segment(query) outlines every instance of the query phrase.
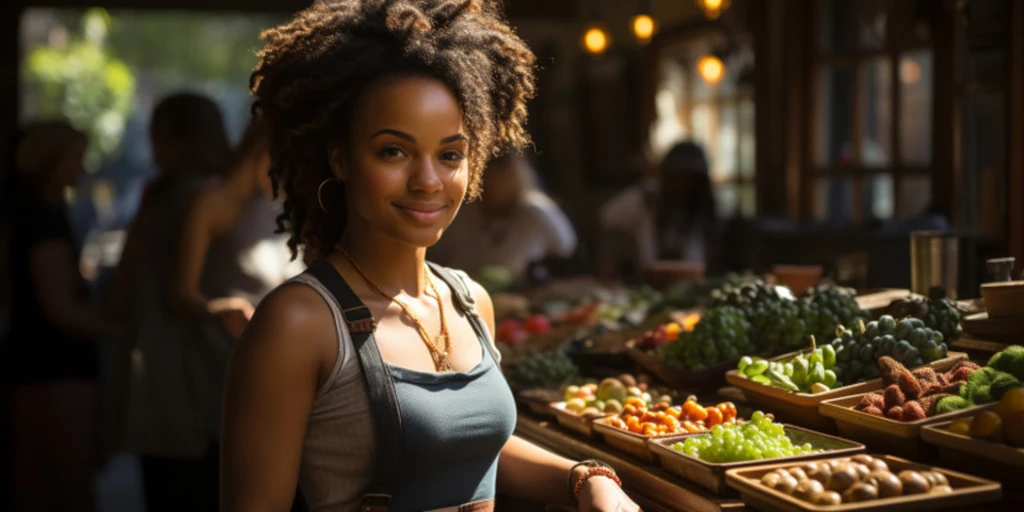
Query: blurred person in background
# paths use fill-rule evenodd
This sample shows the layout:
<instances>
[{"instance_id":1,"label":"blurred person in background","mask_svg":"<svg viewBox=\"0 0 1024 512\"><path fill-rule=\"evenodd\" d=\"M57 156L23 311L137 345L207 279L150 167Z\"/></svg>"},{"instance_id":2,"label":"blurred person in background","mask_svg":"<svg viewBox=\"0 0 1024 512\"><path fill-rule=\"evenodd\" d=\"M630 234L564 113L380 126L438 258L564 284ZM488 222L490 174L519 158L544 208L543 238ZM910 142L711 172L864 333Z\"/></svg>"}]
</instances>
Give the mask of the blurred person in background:
<instances>
[{"instance_id":1,"label":"blurred person in background","mask_svg":"<svg viewBox=\"0 0 1024 512\"><path fill-rule=\"evenodd\" d=\"M532 264L551 258L570 258L577 248L577 236L571 222L555 201L536 187L535 173L528 160L520 155L511 154L491 160L483 173L481 197L479 201L464 205L439 242L428 250L431 261L463 270L479 279L488 267L505 267L513 281L520 282L528 279L528 270Z\"/></svg>"},{"instance_id":2,"label":"blurred person in background","mask_svg":"<svg viewBox=\"0 0 1024 512\"><path fill-rule=\"evenodd\" d=\"M115 325L91 306L88 287L79 270L80 247L72 235L64 189L74 186L84 172L83 159L88 142L86 135L63 121L48 121L26 127L16 148L16 172L5 208L11 223L8 254L11 306L9 338L4 359L12 390L13 447L12 490L14 511L95 510L94 478L97 450L97 394L98 358L96 342L112 331Z\"/></svg>"},{"instance_id":3,"label":"blurred person in background","mask_svg":"<svg viewBox=\"0 0 1024 512\"><path fill-rule=\"evenodd\" d=\"M222 390L211 385L209 376L220 363L223 354L209 344L200 324L181 314L177 300L178 261L183 223L190 205L206 185L228 168L232 153L221 110L212 99L193 93L177 93L161 100L152 113L150 128L151 151L158 175L145 191L138 213L128 230L123 255L112 285L108 304L112 313L126 320L127 328L121 347L120 377L124 379L123 434L125 449L140 455L147 512L217 510L217 423L212 420ZM231 302L216 314L227 317L248 316L252 308Z\"/></svg>"},{"instance_id":4,"label":"blurred person in background","mask_svg":"<svg viewBox=\"0 0 1024 512\"><path fill-rule=\"evenodd\" d=\"M645 180L616 194L602 206L599 213L604 236L600 272L604 278L636 273L646 264L660 260L678 260L709 265L714 262L718 246L719 231L715 199L712 190L708 161L701 147L694 142L684 141L672 147L662 161L655 180Z\"/></svg>"}]
</instances>

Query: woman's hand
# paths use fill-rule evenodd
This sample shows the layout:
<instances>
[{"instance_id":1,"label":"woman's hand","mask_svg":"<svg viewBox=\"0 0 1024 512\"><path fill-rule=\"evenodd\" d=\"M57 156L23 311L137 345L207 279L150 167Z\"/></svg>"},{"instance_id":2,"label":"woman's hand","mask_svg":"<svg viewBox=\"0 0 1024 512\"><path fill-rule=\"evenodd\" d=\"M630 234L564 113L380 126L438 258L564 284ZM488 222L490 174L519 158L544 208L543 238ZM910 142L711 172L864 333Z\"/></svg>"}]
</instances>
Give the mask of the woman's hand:
<instances>
[{"instance_id":1,"label":"woman's hand","mask_svg":"<svg viewBox=\"0 0 1024 512\"><path fill-rule=\"evenodd\" d=\"M243 298L237 297L216 299L210 303L210 310L216 317L222 328L224 328L234 339L238 339L248 324L254 312L254 308L250 302Z\"/></svg>"},{"instance_id":2,"label":"woman's hand","mask_svg":"<svg viewBox=\"0 0 1024 512\"><path fill-rule=\"evenodd\" d=\"M579 503L579 512L637 512L641 510L612 479L601 476L595 476L585 481L581 489Z\"/></svg>"}]
</instances>

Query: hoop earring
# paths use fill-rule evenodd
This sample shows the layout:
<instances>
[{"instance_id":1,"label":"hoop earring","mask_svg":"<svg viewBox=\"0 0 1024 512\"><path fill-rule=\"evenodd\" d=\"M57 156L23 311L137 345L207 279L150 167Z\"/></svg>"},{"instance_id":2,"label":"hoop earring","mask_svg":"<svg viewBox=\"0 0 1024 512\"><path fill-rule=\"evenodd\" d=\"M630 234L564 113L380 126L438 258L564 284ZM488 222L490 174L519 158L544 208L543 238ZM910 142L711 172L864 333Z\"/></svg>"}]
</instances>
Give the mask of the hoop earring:
<instances>
[{"instance_id":1,"label":"hoop earring","mask_svg":"<svg viewBox=\"0 0 1024 512\"><path fill-rule=\"evenodd\" d=\"M320 183L318 187L317 196L318 202L323 212L327 213L328 209L326 208L322 199L322 192L323 188L327 183L332 182L339 182L335 179L331 178L327 178Z\"/></svg>"}]
</instances>

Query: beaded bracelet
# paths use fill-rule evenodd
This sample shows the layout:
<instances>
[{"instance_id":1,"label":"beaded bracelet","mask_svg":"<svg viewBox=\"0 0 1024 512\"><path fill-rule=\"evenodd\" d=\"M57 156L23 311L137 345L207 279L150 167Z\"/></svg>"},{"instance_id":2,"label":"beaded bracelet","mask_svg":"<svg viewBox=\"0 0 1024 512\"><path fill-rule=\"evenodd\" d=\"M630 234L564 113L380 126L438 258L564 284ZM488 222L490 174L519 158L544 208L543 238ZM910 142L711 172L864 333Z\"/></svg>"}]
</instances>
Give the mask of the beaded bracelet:
<instances>
[{"instance_id":1,"label":"beaded bracelet","mask_svg":"<svg viewBox=\"0 0 1024 512\"><path fill-rule=\"evenodd\" d=\"M573 490L573 495L578 503L580 496L583 484L592 477L601 476L612 479L620 488L623 485L620 479L613 470L606 467L592 467L587 470L588 471L577 480Z\"/></svg>"}]
</instances>

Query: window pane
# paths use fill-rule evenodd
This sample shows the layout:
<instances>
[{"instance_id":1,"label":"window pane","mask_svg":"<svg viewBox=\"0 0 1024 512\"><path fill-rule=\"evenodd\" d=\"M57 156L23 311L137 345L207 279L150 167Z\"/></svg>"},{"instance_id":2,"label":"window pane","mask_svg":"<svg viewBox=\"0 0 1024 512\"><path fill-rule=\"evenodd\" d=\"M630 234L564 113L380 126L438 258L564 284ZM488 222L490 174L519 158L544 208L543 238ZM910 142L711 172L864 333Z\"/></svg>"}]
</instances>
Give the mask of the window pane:
<instances>
[{"instance_id":1,"label":"window pane","mask_svg":"<svg viewBox=\"0 0 1024 512\"><path fill-rule=\"evenodd\" d=\"M880 167L888 165L890 161L891 107L891 71L889 58L882 57L869 60L862 65L860 79L860 90L863 106L859 113L860 119L860 164L871 167Z\"/></svg>"},{"instance_id":2,"label":"window pane","mask_svg":"<svg viewBox=\"0 0 1024 512\"><path fill-rule=\"evenodd\" d=\"M739 196L739 214L745 217L753 217L756 213L756 201L755 186L751 184L740 185Z\"/></svg>"},{"instance_id":3,"label":"window pane","mask_svg":"<svg viewBox=\"0 0 1024 512\"><path fill-rule=\"evenodd\" d=\"M714 159L711 166L714 171L714 178L721 180L735 178L738 173L738 149L737 145L738 139L736 118L737 110L735 103L731 102L721 104L718 118L719 124Z\"/></svg>"},{"instance_id":4,"label":"window pane","mask_svg":"<svg viewBox=\"0 0 1024 512\"><path fill-rule=\"evenodd\" d=\"M706 104L693 105L691 116L691 130L692 138L703 145L705 150L709 155L712 148L712 111L710 105Z\"/></svg>"},{"instance_id":5,"label":"window pane","mask_svg":"<svg viewBox=\"0 0 1024 512\"><path fill-rule=\"evenodd\" d=\"M902 178L900 196L901 216L905 218L921 216L931 206L932 192L931 177L927 175L915 175Z\"/></svg>"},{"instance_id":6,"label":"window pane","mask_svg":"<svg viewBox=\"0 0 1024 512\"><path fill-rule=\"evenodd\" d=\"M847 0L825 0L816 4L819 10L818 35L818 41L819 49L826 54L851 50L854 42L852 20L856 19L859 2Z\"/></svg>"},{"instance_id":7,"label":"window pane","mask_svg":"<svg viewBox=\"0 0 1024 512\"><path fill-rule=\"evenodd\" d=\"M851 128L853 87L851 69L841 68L823 68L818 75L817 86L816 139L816 161L821 166L827 166L838 163L852 164Z\"/></svg>"},{"instance_id":8,"label":"window pane","mask_svg":"<svg viewBox=\"0 0 1024 512\"><path fill-rule=\"evenodd\" d=\"M900 148L902 161L906 163L927 165L932 162L932 54L927 49L906 54L900 60L901 105L900 110Z\"/></svg>"},{"instance_id":9,"label":"window pane","mask_svg":"<svg viewBox=\"0 0 1024 512\"><path fill-rule=\"evenodd\" d=\"M847 178L818 178L816 185L816 205L815 218L819 221L841 224L849 223L852 219L853 194L851 181Z\"/></svg>"},{"instance_id":10,"label":"window pane","mask_svg":"<svg viewBox=\"0 0 1024 512\"><path fill-rule=\"evenodd\" d=\"M891 175L884 174L872 176L865 184L864 205L864 210L870 218L879 219L891 219L894 215L894 200L893 179Z\"/></svg>"},{"instance_id":11,"label":"window pane","mask_svg":"<svg viewBox=\"0 0 1024 512\"><path fill-rule=\"evenodd\" d=\"M716 185L713 190L716 201L719 215L723 217L730 217L734 216L737 210L738 199L738 191L736 185L722 184L724 185Z\"/></svg>"},{"instance_id":12,"label":"window pane","mask_svg":"<svg viewBox=\"0 0 1024 512\"><path fill-rule=\"evenodd\" d=\"M739 105L739 167L741 176L746 179L753 179L755 171L756 130L755 123L755 106L752 98L744 98Z\"/></svg>"},{"instance_id":13,"label":"window pane","mask_svg":"<svg viewBox=\"0 0 1024 512\"><path fill-rule=\"evenodd\" d=\"M888 25L887 0L860 0L862 10L859 17L860 21L858 29L858 40L861 48L869 50L876 50L884 47L886 39Z\"/></svg>"}]
</instances>

